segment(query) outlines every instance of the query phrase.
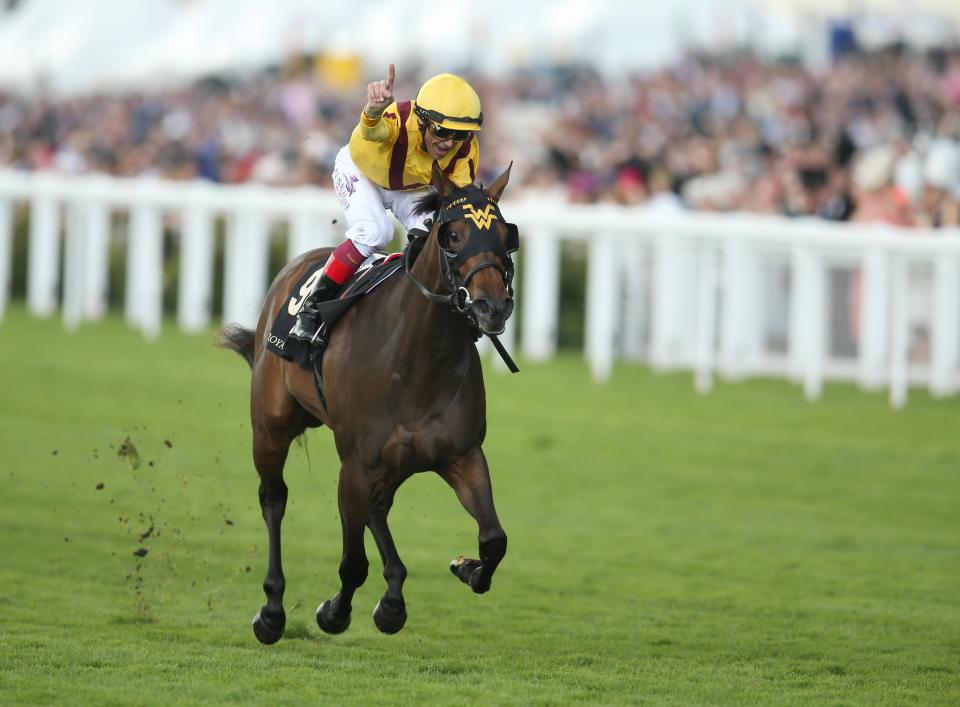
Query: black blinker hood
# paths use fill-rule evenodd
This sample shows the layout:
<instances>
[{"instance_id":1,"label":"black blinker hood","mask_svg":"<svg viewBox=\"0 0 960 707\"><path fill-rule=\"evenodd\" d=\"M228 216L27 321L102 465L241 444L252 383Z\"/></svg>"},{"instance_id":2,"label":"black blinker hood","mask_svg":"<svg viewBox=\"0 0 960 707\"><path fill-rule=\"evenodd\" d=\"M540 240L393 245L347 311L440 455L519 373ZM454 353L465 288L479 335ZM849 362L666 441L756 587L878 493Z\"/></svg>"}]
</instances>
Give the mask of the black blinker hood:
<instances>
[{"instance_id":1,"label":"black blinker hood","mask_svg":"<svg viewBox=\"0 0 960 707\"><path fill-rule=\"evenodd\" d=\"M470 184L458 190L451 201L443 205L438 216L438 223L441 225L455 221L464 221L470 224L471 232L470 237L462 250L457 255L457 260L462 262L477 253L491 251L501 256L507 256L519 249L519 239L517 226L504 220L496 201L474 185ZM500 221L509 229L505 248L493 228L493 221Z\"/></svg>"}]
</instances>

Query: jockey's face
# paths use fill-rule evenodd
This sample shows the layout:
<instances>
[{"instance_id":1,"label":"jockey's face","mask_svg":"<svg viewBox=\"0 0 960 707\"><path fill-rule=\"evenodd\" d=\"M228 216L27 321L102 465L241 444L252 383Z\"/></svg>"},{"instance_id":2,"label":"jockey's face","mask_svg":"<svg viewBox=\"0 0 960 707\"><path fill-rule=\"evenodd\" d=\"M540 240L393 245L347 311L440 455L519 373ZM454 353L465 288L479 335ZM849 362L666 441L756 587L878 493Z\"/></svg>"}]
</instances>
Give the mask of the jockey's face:
<instances>
[{"instance_id":1,"label":"jockey's face","mask_svg":"<svg viewBox=\"0 0 960 707\"><path fill-rule=\"evenodd\" d=\"M431 123L424 132L424 143L428 153L435 159L439 160L446 156L450 151L462 144L463 140L454 139L460 136L447 135L441 138L435 134Z\"/></svg>"}]
</instances>

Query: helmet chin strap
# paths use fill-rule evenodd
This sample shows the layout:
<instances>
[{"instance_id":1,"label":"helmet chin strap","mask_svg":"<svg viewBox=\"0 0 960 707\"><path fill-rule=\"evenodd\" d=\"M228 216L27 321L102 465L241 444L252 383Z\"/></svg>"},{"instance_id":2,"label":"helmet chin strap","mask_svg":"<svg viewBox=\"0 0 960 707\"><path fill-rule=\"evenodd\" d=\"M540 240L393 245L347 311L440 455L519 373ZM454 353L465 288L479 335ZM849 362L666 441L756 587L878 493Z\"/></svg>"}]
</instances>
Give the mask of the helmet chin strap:
<instances>
[{"instance_id":1,"label":"helmet chin strap","mask_svg":"<svg viewBox=\"0 0 960 707\"><path fill-rule=\"evenodd\" d=\"M423 120L418 116L417 117L421 138L421 143L420 148L429 154L429 150L426 144L426 140L425 136L426 134L427 126Z\"/></svg>"}]
</instances>

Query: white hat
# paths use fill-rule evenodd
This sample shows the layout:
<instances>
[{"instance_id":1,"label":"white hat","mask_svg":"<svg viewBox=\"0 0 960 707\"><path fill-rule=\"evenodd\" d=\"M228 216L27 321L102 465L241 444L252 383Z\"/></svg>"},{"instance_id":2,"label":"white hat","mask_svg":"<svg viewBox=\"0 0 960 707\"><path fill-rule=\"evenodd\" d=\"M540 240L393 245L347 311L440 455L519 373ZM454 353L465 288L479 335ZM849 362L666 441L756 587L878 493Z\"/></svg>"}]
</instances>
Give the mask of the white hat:
<instances>
[{"instance_id":1,"label":"white hat","mask_svg":"<svg viewBox=\"0 0 960 707\"><path fill-rule=\"evenodd\" d=\"M938 139L931 144L925 160L923 173L926 184L948 191L954 190L960 181L960 148L955 141L944 139Z\"/></svg>"},{"instance_id":2,"label":"white hat","mask_svg":"<svg viewBox=\"0 0 960 707\"><path fill-rule=\"evenodd\" d=\"M893 146L888 145L879 145L868 150L858 158L853 169L853 181L856 186L867 191L873 191L890 184L893 174L895 155Z\"/></svg>"},{"instance_id":3,"label":"white hat","mask_svg":"<svg viewBox=\"0 0 960 707\"><path fill-rule=\"evenodd\" d=\"M894 184L902 190L914 202L918 200L922 192L924 184L923 173L923 161L915 150L911 150L897 161L894 172Z\"/></svg>"}]
</instances>

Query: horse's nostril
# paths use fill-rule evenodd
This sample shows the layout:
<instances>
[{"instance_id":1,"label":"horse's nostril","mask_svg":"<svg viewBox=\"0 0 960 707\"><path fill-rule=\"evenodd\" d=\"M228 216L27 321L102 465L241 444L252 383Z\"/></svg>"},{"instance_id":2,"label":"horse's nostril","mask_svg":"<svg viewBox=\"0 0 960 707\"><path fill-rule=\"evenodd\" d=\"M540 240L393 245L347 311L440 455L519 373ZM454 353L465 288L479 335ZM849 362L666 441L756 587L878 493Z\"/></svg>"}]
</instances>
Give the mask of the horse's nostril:
<instances>
[{"instance_id":1,"label":"horse's nostril","mask_svg":"<svg viewBox=\"0 0 960 707\"><path fill-rule=\"evenodd\" d=\"M493 309L487 299L482 298L474 301L474 306L478 314L482 316L490 316Z\"/></svg>"},{"instance_id":2,"label":"horse's nostril","mask_svg":"<svg viewBox=\"0 0 960 707\"><path fill-rule=\"evenodd\" d=\"M512 300L502 300L481 298L474 301L473 305L475 314L482 319L496 326L506 320L510 315L513 308L513 304Z\"/></svg>"}]
</instances>

